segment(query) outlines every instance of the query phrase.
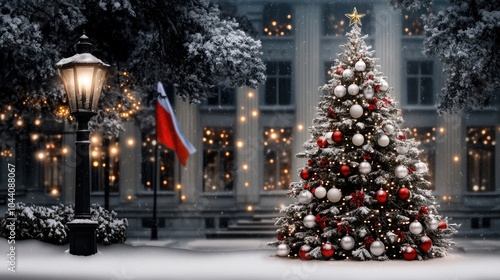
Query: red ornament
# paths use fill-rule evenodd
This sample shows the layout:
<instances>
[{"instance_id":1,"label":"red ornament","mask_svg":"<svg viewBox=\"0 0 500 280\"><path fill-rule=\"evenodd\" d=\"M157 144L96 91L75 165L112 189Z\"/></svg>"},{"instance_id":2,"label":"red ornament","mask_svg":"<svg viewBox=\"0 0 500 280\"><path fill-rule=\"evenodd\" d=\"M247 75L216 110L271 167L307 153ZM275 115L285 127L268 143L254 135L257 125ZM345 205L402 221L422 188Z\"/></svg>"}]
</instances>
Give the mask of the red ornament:
<instances>
[{"instance_id":1,"label":"red ornament","mask_svg":"<svg viewBox=\"0 0 500 280\"><path fill-rule=\"evenodd\" d=\"M410 190L409 190L405 187L403 187L399 189L397 193L399 199L402 200L407 200L410 196Z\"/></svg>"},{"instance_id":2,"label":"red ornament","mask_svg":"<svg viewBox=\"0 0 500 280\"><path fill-rule=\"evenodd\" d=\"M344 70L342 67L338 67L336 71L337 76L338 75L341 75Z\"/></svg>"},{"instance_id":3,"label":"red ornament","mask_svg":"<svg viewBox=\"0 0 500 280\"><path fill-rule=\"evenodd\" d=\"M321 148L323 148L327 146L328 144L327 140L323 137L319 137L317 140L317 145Z\"/></svg>"},{"instance_id":4,"label":"red ornament","mask_svg":"<svg viewBox=\"0 0 500 280\"><path fill-rule=\"evenodd\" d=\"M321 253L324 257L328 258L332 257L335 251L334 252L334 248L330 243L326 243L321 246Z\"/></svg>"},{"instance_id":5,"label":"red ornament","mask_svg":"<svg viewBox=\"0 0 500 280\"><path fill-rule=\"evenodd\" d=\"M313 194L314 197L315 193L316 187L312 187L314 188L311 188L310 192Z\"/></svg>"},{"instance_id":6,"label":"red ornament","mask_svg":"<svg viewBox=\"0 0 500 280\"><path fill-rule=\"evenodd\" d=\"M307 256L306 254L311 251L312 248L308 245L307 244L300 247L299 254L301 258L301 259L306 260L310 260L314 258L311 256Z\"/></svg>"},{"instance_id":7,"label":"red ornament","mask_svg":"<svg viewBox=\"0 0 500 280\"><path fill-rule=\"evenodd\" d=\"M370 74L369 76L368 74L368 79L373 80L374 78L374 74Z\"/></svg>"},{"instance_id":8,"label":"red ornament","mask_svg":"<svg viewBox=\"0 0 500 280\"><path fill-rule=\"evenodd\" d=\"M303 186L304 191L305 190L309 190L309 186L306 182Z\"/></svg>"},{"instance_id":9,"label":"red ornament","mask_svg":"<svg viewBox=\"0 0 500 280\"><path fill-rule=\"evenodd\" d=\"M280 241L284 239L284 235L280 233L277 237L278 241L279 239Z\"/></svg>"},{"instance_id":10,"label":"red ornament","mask_svg":"<svg viewBox=\"0 0 500 280\"><path fill-rule=\"evenodd\" d=\"M335 131L333 134L332 138L334 142L338 143L342 142L343 138L343 136L342 132L338 131Z\"/></svg>"},{"instance_id":11,"label":"red ornament","mask_svg":"<svg viewBox=\"0 0 500 280\"><path fill-rule=\"evenodd\" d=\"M300 177L304 180L309 180L311 177L311 172L307 169L303 169L300 174Z\"/></svg>"},{"instance_id":12,"label":"red ornament","mask_svg":"<svg viewBox=\"0 0 500 280\"><path fill-rule=\"evenodd\" d=\"M308 166L312 167L314 164L313 160L312 159L308 159Z\"/></svg>"},{"instance_id":13,"label":"red ornament","mask_svg":"<svg viewBox=\"0 0 500 280\"><path fill-rule=\"evenodd\" d=\"M423 251L427 252L431 249L432 245L432 240L427 236L422 236L422 238L420 240L419 248Z\"/></svg>"},{"instance_id":14,"label":"red ornament","mask_svg":"<svg viewBox=\"0 0 500 280\"><path fill-rule=\"evenodd\" d=\"M349 166L347 165L342 165L340 168L340 172L343 176L347 176L349 175L351 171Z\"/></svg>"},{"instance_id":15,"label":"red ornament","mask_svg":"<svg viewBox=\"0 0 500 280\"><path fill-rule=\"evenodd\" d=\"M445 221L441 220L438 225L438 228L441 230L447 229L447 223Z\"/></svg>"},{"instance_id":16,"label":"red ornament","mask_svg":"<svg viewBox=\"0 0 500 280\"><path fill-rule=\"evenodd\" d=\"M428 210L426 206L421 206L421 208L419 212L423 215L427 215L428 214Z\"/></svg>"},{"instance_id":17,"label":"red ornament","mask_svg":"<svg viewBox=\"0 0 500 280\"><path fill-rule=\"evenodd\" d=\"M381 189L377 191L375 195L375 199L380 203L382 204L386 202L388 198L388 195L386 191L382 189Z\"/></svg>"},{"instance_id":18,"label":"red ornament","mask_svg":"<svg viewBox=\"0 0 500 280\"><path fill-rule=\"evenodd\" d=\"M416 258L417 254L416 250L413 248L409 246L405 246L403 249L403 255L404 259L409 260L414 260Z\"/></svg>"}]
</instances>

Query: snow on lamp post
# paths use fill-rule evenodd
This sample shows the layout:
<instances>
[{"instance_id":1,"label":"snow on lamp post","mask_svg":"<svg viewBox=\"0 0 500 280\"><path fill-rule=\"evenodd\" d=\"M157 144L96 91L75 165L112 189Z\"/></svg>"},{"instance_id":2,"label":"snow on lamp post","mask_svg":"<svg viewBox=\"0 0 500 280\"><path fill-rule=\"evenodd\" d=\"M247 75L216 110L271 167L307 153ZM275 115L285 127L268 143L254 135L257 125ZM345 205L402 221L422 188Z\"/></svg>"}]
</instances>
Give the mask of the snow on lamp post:
<instances>
[{"instance_id":1,"label":"snow on lamp post","mask_svg":"<svg viewBox=\"0 0 500 280\"><path fill-rule=\"evenodd\" d=\"M98 101L101 94L102 88L109 65L104 63L90 53L92 45L89 41L89 38L84 34L80 38L77 44L77 53L71 57L61 59L56 65L59 69L67 96L71 115L75 117L78 123L78 129L76 132L76 140L75 144L77 156L75 172L76 172L75 189L75 220L69 223L68 222L70 246L70 254L87 256L97 253L96 233L97 223L91 220L90 207L90 188L91 190L89 147L90 146L88 124L89 120L96 114Z\"/></svg>"}]
</instances>

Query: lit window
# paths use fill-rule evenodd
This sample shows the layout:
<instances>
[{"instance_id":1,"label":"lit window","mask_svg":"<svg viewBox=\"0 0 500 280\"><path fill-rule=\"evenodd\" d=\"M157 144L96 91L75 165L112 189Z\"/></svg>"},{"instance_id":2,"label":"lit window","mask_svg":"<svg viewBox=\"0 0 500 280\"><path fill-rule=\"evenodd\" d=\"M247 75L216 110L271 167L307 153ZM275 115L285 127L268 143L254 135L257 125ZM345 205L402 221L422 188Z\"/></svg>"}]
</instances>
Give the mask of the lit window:
<instances>
[{"instance_id":1,"label":"lit window","mask_svg":"<svg viewBox=\"0 0 500 280\"><path fill-rule=\"evenodd\" d=\"M424 12L423 10L419 10L415 11L404 11L403 16L403 35L408 36L421 36L425 35L425 33L423 21L421 17Z\"/></svg>"},{"instance_id":2,"label":"lit window","mask_svg":"<svg viewBox=\"0 0 500 280\"><path fill-rule=\"evenodd\" d=\"M494 191L495 187L495 147L496 143L495 136L495 131L494 127L469 127L467 130L467 136L466 140L467 146L467 191L472 192L485 192Z\"/></svg>"},{"instance_id":3,"label":"lit window","mask_svg":"<svg viewBox=\"0 0 500 280\"><path fill-rule=\"evenodd\" d=\"M106 184L108 184L110 192L119 192L119 159L120 161L118 145L118 139L108 140L104 138L96 136L94 141L90 144L91 169L92 191L104 191Z\"/></svg>"},{"instance_id":4,"label":"lit window","mask_svg":"<svg viewBox=\"0 0 500 280\"><path fill-rule=\"evenodd\" d=\"M349 19L344 15L352 12L353 7L357 8L358 13L366 15L361 19L362 26L361 24L362 34L373 34L374 30L373 31L371 8L371 4L349 3L348 5L344 4L334 3L328 3L323 6L323 34L326 36L333 36L337 37L340 36L344 37L349 30Z\"/></svg>"},{"instance_id":5,"label":"lit window","mask_svg":"<svg viewBox=\"0 0 500 280\"><path fill-rule=\"evenodd\" d=\"M265 191L280 190L287 190L291 181L292 153L292 128L265 128L263 137L264 141L264 181L263 190Z\"/></svg>"},{"instance_id":6,"label":"lit window","mask_svg":"<svg viewBox=\"0 0 500 280\"><path fill-rule=\"evenodd\" d=\"M436 133L435 128L429 127L422 127L420 128L413 128L412 133L414 139L420 143L419 148L423 152L419 154L419 160L426 164L428 168L427 176L424 177L431 183L430 189L435 190L435 167L436 145Z\"/></svg>"},{"instance_id":7,"label":"lit window","mask_svg":"<svg viewBox=\"0 0 500 280\"><path fill-rule=\"evenodd\" d=\"M204 146L203 161L203 192L211 192L232 191L234 187L235 168L234 151L234 132L232 128L228 127L205 127L203 141Z\"/></svg>"},{"instance_id":8,"label":"lit window","mask_svg":"<svg viewBox=\"0 0 500 280\"><path fill-rule=\"evenodd\" d=\"M175 166L174 152L157 143L156 139L156 135L143 135L142 140L142 175L141 173L142 184L146 190L153 190L155 182L154 171L158 172L159 176L157 180L158 187L157 190L162 191L173 191L175 186L174 176ZM155 156L155 145L160 145L159 148L157 156Z\"/></svg>"},{"instance_id":9,"label":"lit window","mask_svg":"<svg viewBox=\"0 0 500 280\"><path fill-rule=\"evenodd\" d=\"M267 68L266 71L267 78L265 86L265 90L264 105L269 105L282 106L291 105L292 101L292 88L291 84L292 66L291 62L268 62L266 65Z\"/></svg>"},{"instance_id":10,"label":"lit window","mask_svg":"<svg viewBox=\"0 0 500 280\"><path fill-rule=\"evenodd\" d=\"M285 4L268 3L264 5L263 20L263 34L266 36L290 36L293 30L292 17L292 10L289 4Z\"/></svg>"},{"instance_id":11,"label":"lit window","mask_svg":"<svg viewBox=\"0 0 500 280\"><path fill-rule=\"evenodd\" d=\"M408 105L434 105L435 103L434 97L433 80L433 61L407 61L407 67L406 71L407 75L407 101Z\"/></svg>"}]
</instances>

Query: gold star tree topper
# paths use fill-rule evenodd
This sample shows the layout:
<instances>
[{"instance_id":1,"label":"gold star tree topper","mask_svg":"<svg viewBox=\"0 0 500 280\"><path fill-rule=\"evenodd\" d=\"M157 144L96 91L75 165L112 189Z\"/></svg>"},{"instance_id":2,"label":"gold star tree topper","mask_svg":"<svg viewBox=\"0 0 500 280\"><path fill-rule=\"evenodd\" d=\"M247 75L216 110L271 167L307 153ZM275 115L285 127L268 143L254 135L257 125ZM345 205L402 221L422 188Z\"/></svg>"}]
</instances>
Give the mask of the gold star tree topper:
<instances>
[{"instance_id":1,"label":"gold star tree topper","mask_svg":"<svg viewBox=\"0 0 500 280\"><path fill-rule=\"evenodd\" d=\"M351 25L357 23L357 24L362 25L361 21L359 20L365 16L365 14L358 14L356 7L354 7L353 12L352 14L346 14L344 15L350 19L350 21L349 25Z\"/></svg>"}]
</instances>

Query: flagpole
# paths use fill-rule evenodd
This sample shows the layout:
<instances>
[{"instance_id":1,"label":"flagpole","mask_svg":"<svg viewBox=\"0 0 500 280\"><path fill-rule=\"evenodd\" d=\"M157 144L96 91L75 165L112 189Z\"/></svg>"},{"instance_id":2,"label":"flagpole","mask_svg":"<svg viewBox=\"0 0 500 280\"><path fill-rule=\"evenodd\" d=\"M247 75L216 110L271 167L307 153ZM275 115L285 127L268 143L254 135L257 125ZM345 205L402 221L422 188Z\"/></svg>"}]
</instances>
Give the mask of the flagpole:
<instances>
[{"instance_id":1,"label":"flagpole","mask_svg":"<svg viewBox=\"0 0 500 280\"><path fill-rule=\"evenodd\" d=\"M153 189L154 187L153 194L153 223L151 231L151 240L157 240L158 238L157 214L157 199L158 177L159 177L158 170L158 165L159 167L158 160L159 160L158 153L158 145L160 144L157 139L156 144L154 148L154 160L153 181Z\"/></svg>"}]
</instances>

